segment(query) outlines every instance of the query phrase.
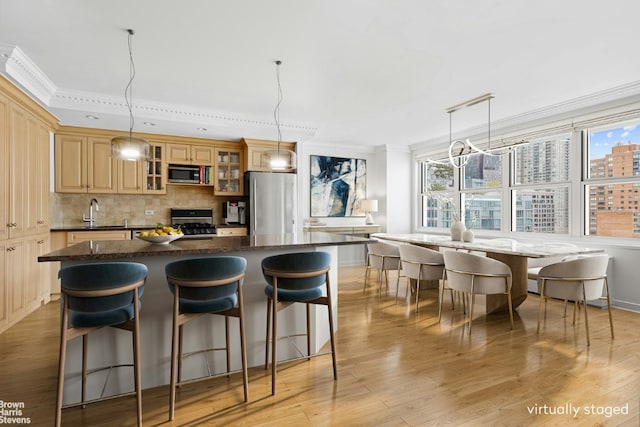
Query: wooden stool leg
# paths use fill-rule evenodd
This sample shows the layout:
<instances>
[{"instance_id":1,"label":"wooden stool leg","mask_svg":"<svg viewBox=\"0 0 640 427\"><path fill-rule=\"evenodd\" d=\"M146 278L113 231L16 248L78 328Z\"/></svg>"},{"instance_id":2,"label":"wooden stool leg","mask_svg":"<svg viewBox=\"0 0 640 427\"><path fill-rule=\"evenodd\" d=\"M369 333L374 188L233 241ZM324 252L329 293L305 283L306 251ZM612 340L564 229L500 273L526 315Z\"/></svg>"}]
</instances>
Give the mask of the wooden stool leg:
<instances>
[{"instance_id":1,"label":"wooden stool leg","mask_svg":"<svg viewBox=\"0 0 640 427\"><path fill-rule=\"evenodd\" d=\"M67 327L68 319L68 311L65 304L62 315L59 358L58 374L57 393L56 403L55 426L60 427L61 423L61 412L63 399L64 381L64 374L66 359L67 332L68 326Z\"/></svg>"},{"instance_id":2,"label":"wooden stool leg","mask_svg":"<svg viewBox=\"0 0 640 427\"><path fill-rule=\"evenodd\" d=\"M87 365L86 367L87 362L88 334L84 334L82 338L82 364L81 397L81 401L83 402L82 409L86 408L86 404L83 403L86 401L86 387Z\"/></svg>"},{"instance_id":3,"label":"wooden stool leg","mask_svg":"<svg viewBox=\"0 0 640 427\"><path fill-rule=\"evenodd\" d=\"M304 305L306 305L306 327L307 349L307 353L308 357L307 360L311 360L311 342L310 321L310 304L308 303Z\"/></svg>"},{"instance_id":4,"label":"wooden stool leg","mask_svg":"<svg viewBox=\"0 0 640 427\"><path fill-rule=\"evenodd\" d=\"M265 370L269 369L268 368L269 356L269 350L270 350L269 346L271 329L271 322L272 316L271 312L272 306L272 302L271 298L267 298L267 310L266 329L265 352Z\"/></svg>"},{"instance_id":5,"label":"wooden stool leg","mask_svg":"<svg viewBox=\"0 0 640 427\"><path fill-rule=\"evenodd\" d=\"M142 397L141 378L140 355L139 319L138 296L138 289L135 290L134 307L134 318L133 341L133 350L134 366L135 384L138 427L142 427Z\"/></svg>"},{"instance_id":6,"label":"wooden stool leg","mask_svg":"<svg viewBox=\"0 0 640 427\"><path fill-rule=\"evenodd\" d=\"M230 348L229 341L230 343L229 330L229 317L225 315L225 337L226 359L226 364L227 372L228 374L231 370L230 361ZM226 376L229 377L229 375Z\"/></svg>"},{"instance_id":7,"label":"wooden stool leg","mask_svg":"<svg viewBox=\"0 0 640 427\"><path fill-rule=\"evenodd\" d=\"M277 351L277 309L276 288L274 285L274 298L272 298L272 336L271 340L272 344L272 354L271 358L272 374L272 395L275 395L276 391Z\"/></svg>"}]
</instances>

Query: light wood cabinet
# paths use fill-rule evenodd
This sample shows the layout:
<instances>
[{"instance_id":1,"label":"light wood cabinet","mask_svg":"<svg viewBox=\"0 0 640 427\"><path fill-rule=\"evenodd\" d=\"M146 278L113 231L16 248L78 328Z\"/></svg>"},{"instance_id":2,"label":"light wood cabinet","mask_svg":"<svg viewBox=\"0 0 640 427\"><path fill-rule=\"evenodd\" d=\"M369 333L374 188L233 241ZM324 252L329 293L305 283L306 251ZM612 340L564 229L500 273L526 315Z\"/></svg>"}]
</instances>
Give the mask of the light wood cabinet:
<instances>
[{"instance_id":1,"label":"light wood cabinet","mask_svg":"<svg viewBox=\"0 0 640 427\"><path fill-rule=\"evenodd\" d=\"M50 301L50 291L51 263L47 262L40 263L36 260L40 255L44 255L50 251L50 239L48 235L43 236L37 236L31 237L26 240L26 248L25 283L25 303L27 312L31 312L37 308L42 304Z\"/></svg>"},{"instance_id":2,"label":"light wood cabinet","mask_svg":"<svg viewBox=\"0 0 640 427\"><path fill-rule=\"evenodd\" d=\"M24 161L26 166L22 175L26 192L24 200L24 209L25 235L32 235L44 233L48 233L50 224L49 197L49 130L42 122L31 116L27 116L26 125L26 153Z\"/></svg>"},{"instance_id":3,"label":"light wood cabinet","mask_svg":"<svg viewBox=\"0 0 640 427\"><path fill-rule=\"evenodd\" d=\"M93 230L91 231L71 231L67 232L67 247L81 242L88 241L113 240L131 240L131 230Z\"/></svg>"},{"instance_id":4,"label":"light wood cabinet","mask_svg":"<svg viewBox=\"0 0 640 427\"><path fill-rule=\"evenodd\" d=\"M236 149L219 148L215 150L215 164L214 195L243 195L243 181L242 150Z\"/></svg>"},{"instance_id":5,"label":"light wood cabinet","mask_svg":"<svg viewBox=\"0 0 640 427\"><path fill-rule=\"evenodd\" d=\"M9 163L9 200L8 237L11 239L23 236L25 232L25 190L27 189L30 176L26 167L27 133L27 114L24 109L13 103L10 108L10 116Z\"/></svg>"},{"instance_id":6,"label":"light wood cabinet","mask_svg":"<svg viewBox=\"0 0 640 427\"><path fill-rule=\"evenodd\" d=\"M56 192L67 193L117 193L117 164L111 153L111 143L110 138L75 135L57 134L55 138L55 186Z\"/></svg>"},{"instance_id":7,"label":"light wood cabinet","mask_svg":"<svg viewBox=\"0 0 640 427\"><path fill-rule=\"evenodd\" d=\"M150 142L150 158L144 163L143 178L143 193L150 194L166 194L167 172L167 164L165 160L166 147L164 143L154 142Z\"/></svg>"},{"instance_id":8,"label":"light wood cabinet","mask_svg":"<svg viewBox=\"0 0 640 427\"><path fill-rule=\"evenodd\" d=\"M216 235L219 236L245 236L248 234L247 229L246 227L222 227L216 229Z\"/></svg>"},{"instance_id":9,"label":"light wood cabinet","mask_svg":"<svg viewBox=\"0 0 640 427\"><path fill-rule=\"evenodd\" d=\"M244 157L245 171L270 171L269 167L265 165L265 162L263 158L264 153L268 150L277 149L277 141L263 140L245 138L241 139L245 146L244 149L245 156ZM296 142L280 142L280 148L286 150L295 151L296 147Z\"/></svg>"},{"instance_id":10,"label":"light wood cabinet","mask_svg":"<svg viewBox=\"0 0 640 427\"><path fill-rule=\"evenodd\" d=\"M0 241L4 240L8 238L9 224L8 200L9 194L9 110L10 108L8 99L0 94Z\"/></svg>"},{"instance_id":11,"label":"light wood cabinet","mask_svg":"<svg viewBox=\"0 0 640 427\"><path fill-rule=\"evenodd\" d=\"M25 249L23 240L14 240L8 242L5 252L5 279L8 292L8 320L10 326L26 315L25 294L24 290L25 286Z\"/></svg>"},{"instance_id":12,"label":"light wood cabinet","mask_svg":"<svg viewBox=\"0 0 640 427\"><path fill-rule=\"evenodd\" d=\"M13 325L49 298L50 274L46 266L37 264L37 256L48 251L49 232L49 140L51 131L56 122L55 118L0 75L0 170L0 266L0 332Z\"/></svg>"},{"instance_id":13,"label":"light wood cabinet","mask_svg":"<svg viewBox=\"0 0 640 427\"><path fill-rule=\"evenodd\" d=\"M167 144L167 163L180 164L205 165L213 166L214 162L214 147L212 146L201 145L179 144L169 143L171 144Z\"/></svg>"},{"instance_id":14,"label":"light wood cabinet","mask_svg":"<svg viewBox=\"0 0 640 427\"><path fill-rule=\"evenodd\" d=\"M10 278L6 268L7 248L7 242L0 242L0 332L1 332L8 328L9 323L8 310L8 285Z\"/></svg>"}]
</instances>

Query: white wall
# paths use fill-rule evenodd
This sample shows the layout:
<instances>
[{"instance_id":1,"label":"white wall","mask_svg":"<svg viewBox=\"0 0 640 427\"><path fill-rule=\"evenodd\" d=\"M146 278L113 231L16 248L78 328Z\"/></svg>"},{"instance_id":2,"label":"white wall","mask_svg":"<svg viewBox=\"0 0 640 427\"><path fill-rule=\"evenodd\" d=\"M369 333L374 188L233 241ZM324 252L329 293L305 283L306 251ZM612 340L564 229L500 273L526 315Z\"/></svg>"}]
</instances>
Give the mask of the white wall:
<instances>
[{"instance_id":1,"label":"white wall","mask_svg":"<svg viewBox=\"0 0 640 427\"><path fill-rule=\"evenodd\" d=\"M397 232L410 232L411 190L409 183L411 179L411 156L408 147L404 149L392 148L381 146L377 147L341 145L332 145L319 142L304 142L297 145L298 163L298 216L301 226L304 219L310 218L310 155L317 155L364 159L367 163L367 184L366 197L379 200L379 211L372 214L375 223L380 225L382 231ZM364 247L354 246L339 247L339 265L346 265L362 264L365 262ZM366 222L364 217L352 217L346 218L329 217L317 219L327 225L334 226L362 225ZM393 194L389 194L388 188L393 188Z\"/></svg>"}]
</instances>

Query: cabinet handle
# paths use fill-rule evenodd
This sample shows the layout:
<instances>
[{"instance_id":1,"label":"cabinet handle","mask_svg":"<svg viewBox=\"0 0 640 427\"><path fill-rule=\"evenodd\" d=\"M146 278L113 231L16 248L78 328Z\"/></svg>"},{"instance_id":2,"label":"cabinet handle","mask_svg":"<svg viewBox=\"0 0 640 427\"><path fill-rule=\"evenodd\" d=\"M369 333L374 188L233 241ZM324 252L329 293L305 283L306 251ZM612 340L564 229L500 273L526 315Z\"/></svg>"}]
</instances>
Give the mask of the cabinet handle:
<instances>
[{"instance_id":1,"label":"cabinet handle","mask_svg":"<svg viewBox=\"0 0 640 427\"><path fill-rule=\"evenodd\" d=\"M37 244L43 244L44 242L44 240L39 240L38 239Z\"/></svg>"},{"instance_id":2,"label":"cabinet handle","mask_svg":"<svg viewBox=\"0 0 640 427\"><path fill-rule=\"evenodd\" d=\"M14 247L9 247L5 250L8 252L15 251L16 248Z\"/></svg>"}]
</instances>

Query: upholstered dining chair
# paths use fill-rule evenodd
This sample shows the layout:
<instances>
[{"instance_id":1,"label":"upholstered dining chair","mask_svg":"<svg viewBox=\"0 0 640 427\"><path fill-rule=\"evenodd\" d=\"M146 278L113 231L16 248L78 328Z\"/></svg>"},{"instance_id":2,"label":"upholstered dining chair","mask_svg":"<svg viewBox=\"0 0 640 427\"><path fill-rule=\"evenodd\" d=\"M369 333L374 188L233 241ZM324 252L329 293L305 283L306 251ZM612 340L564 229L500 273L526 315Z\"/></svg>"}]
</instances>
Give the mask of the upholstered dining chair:
<instances>
[{"instance_id":1,"label":"upholstered dining chair","mask_svg":"<svg viewBox=\"0 0 640 427\"><path fill-rule=\"evenodd\" d=\"M114 262L110 263L90 263L64 267L57 273L61 281L61 294L62 314L55 423L59 427L61 423L67 343L78 337L82 336L82 370L81 403L84 407L86 401L88 335L104 327L108 326L132 332L133 338L133 353L134 383L136 398L138 427L142 425L142 407L140 353L140 337L139 318L140 302L148 270L144 264L125 262ZM91 370L95 372L113 367L106 367ZM119 367L132 365L116 365Z\"/></svg>"},{"instance_id":2,"label":"upholstered dining chair","mask_svg":"<svg viewBox=\"0 0 640 427\"><path fill-rule=\"evenodd\" d=\"M248 378L245 336L243 293L243 283L247 262L245 258L234 256L215 256L217 257L195 258L177 261L167 264L165 268L167 281L173 296L173 318L171 364L169 419L173 421L175 412L176 386L180 385L182 380L181 376L183 355L183 328L185 324L207 314L220 315L225 316L225 346L200 351L203 352L224 350L226 354L226 375L231 371L230 352L229 317L238 317L239 323L244 400L248 401ZM197 380L218 376L223 374L215 374Z\"/></svg>"},{"instance_id":3,"label":"upholstered dining chair","mask_svg":"<svg viewBox=\"0 0 640 427\"><path fill-rule=\"evenodd\" d=\"M397 271L396 290L398 289L401 268L399 246L394 244L378 241L379 242L367 244L367 258L363 288L363 292L366 292L368 278L370 274L370 270L374 269L378 270L378 292L380 298L382 291L382 277L384 276L387 289L389 285L388 271Z\"/></svg>"},{"instance_id":4,"label":"upholstered dining chair","mask_svg":"<svg viewBox=\"0 0 640 427\"><path fill-rule=\"evenodd\" d=\"M418 313L420 287L421 281L426 280L438 281L438 288L440 288L440 281L444 279L444 259L442 253L435 250L410 244L399 245L399 250L403 275L406 277L407 287L407 295L409 295L409 283L411 279L416 281L415 298L415 311ZM396 300L398 295L398 287L396 287ZM452 295L452 305L453 303L453 293Z\"/></svg>"},{"instance_id":5,"label":"upholstered dining chair","mask_svg":"<svg viewBox=\"0 0 640 427\"><path fill-rule=\"evenodd\" d=\"M601 299L604 289L608 308L611 335L614 339L614 331L607 277L607 270L609 257L606 253L584 257L578 257L542 267L538 274L538 282L540 297L537 332L540 333L540 326L544 304L549 297L568 301L574 301L574 325L575 323L575 305L583 303L585 312L585 326L588 346L590 346L590 339L587 308L587 301Z\"/></svg>"},{"instance_id":6,"label":"upholstered dining chair","mask_svg":"<svg viewBox=\"0 0 640 427\"><path fill-rule=\"evenodd\" d=\"M512 273L508 265L498 260L478 255L457 251L445 251L443 254L445 265L446 283L449 288L471 295L469 322L469 332L471 332L475 294L506 294L511 328L514 329L513 318L513 312L511 295ZM443 299L441 294L440 301L440 313Z\"/></svg>"},{"instance_id":7,"label":"upholstered dining chair","mask_svg":"<svg viewBox=\"0 0 640 427\"><path fill-rule=\"evenodd\" d=\"M267 322L265 348L265 369L267 369L269 360L269 350L271 350L272 382L272 394L276 393L277 352L278 330L278 312L295 303L304 303L306 307L306 335L307 343L307 354L300 358L307 358L328 354L332 355L334 381L337 379L337 367L333 320L332 298L329 272L331 260L330 254L326 252L302 252L277 255L265 258L262 262L263 275L267 283L264 291L267 297ZM327 353L311 354L310 316L310 304L325 305L328 310L328 315L331 351ZM271 349L268 348L271 341Z\"/></svg>"}]
</instances>

